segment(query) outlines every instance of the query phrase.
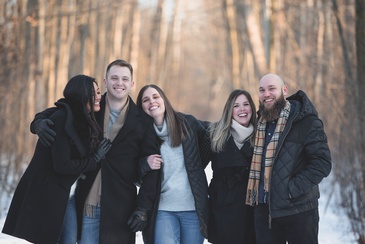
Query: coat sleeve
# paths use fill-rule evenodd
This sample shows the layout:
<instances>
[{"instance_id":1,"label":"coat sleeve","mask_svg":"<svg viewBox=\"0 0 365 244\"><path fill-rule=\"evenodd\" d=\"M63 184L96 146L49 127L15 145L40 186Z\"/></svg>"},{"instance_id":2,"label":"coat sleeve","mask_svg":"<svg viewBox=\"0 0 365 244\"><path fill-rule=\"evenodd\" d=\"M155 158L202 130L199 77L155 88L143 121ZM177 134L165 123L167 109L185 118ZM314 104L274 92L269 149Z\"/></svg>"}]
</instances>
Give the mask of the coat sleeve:
<instances>
[{"instance_id":1,"label":"coat sleeve","mask_svg":"<svg viewBox=\"0 0 365 244\"><path fill-rule=\"evenodd\" d=\"M202 142L203 141L205 136L208 131L208 130L210 123L206 121L203 121L197 120L197 134L199 142Z\"/></svg>"},{"instance_id":2,"label":"coat sleeve","mask_svg":"<svg viewBox=\"0 0 365 244\"><path fill-rule=\"evenodd\" d=\"M212 155L211 142L209 132L207 130L203 138L199 143L199 150L201 161L204 169L208 165L211 160Z\"/></svg>"},{"instance_id":3,"label":"coat sleeve","mask_svg":"<svg viewBox=\"0 0 365 244\"><path fill-rule=\"evenodd\" d=\"M331 170L332 165L331 160L330 150L327 141L327 137L324 131L323 124L321 120L316 118L311 121L304 144L304 167L297 173L293 177L289 182L289 193L291 198L296 198L310 191L310 190L321 182L323 178L328 176Z\"/></svg>"},{"instance_id":4,"label":"coat sleeve","mask_svg":"<svg viewBox=\"0 0 365 244\"><path fill-rule=\"evenodd\" d=\"M210 122L206 121L196 120L196 131L198 142L199 150L201 161L203 168L207 168L206 167L209 163L211 159L211 153L212 155L209 133L209 128Z\"/></svg>"},{"instance_id":5,"label":"coat sleeve","mask_svg":"<svg viewBox=\"0 0 365 244\"><path fill-rule=\"evenodd\" d=\"M55 117L51 117L54 123L53 127L56 133L55 141L52 144L51 148L53 168L57 173L65 175L79 175L85 172L96 169L98 164L95 160L93 156L84 155L80 155L72 157L72 145L72 141L68 136L65 130L65 117L62 113L57 113L60 114Z\"/></svg>"},{"instance_id":6,"label":"coat sleeve","mask_svg":"<svg viewBox=\"0 0 365 244\"><path fill-rule=\"evenodd\" d=\"M34 122L39 119L47 119L58 109L55 107L50 107L52 108L48 108L45 110L36 114L33 120L30 125L30 129L31 133L36 134L34 128Z\"/></svg>"},{"instance_id":7,"label":"coat sleeve","mask_svg":"<svg viewBox=\"0 0 365 244\"><path fill-rule=\"evenodd\" d=\"M144 175L141 184L137 198L137 206L147 210L152 210L154 202L156 198L158 186L159 178L159 170L151 170ZM159 154L159 152L156 133L155 132L152 123L148 123L148 125L145 131L144 139L141 146L142 154L141 161L150 155L155 154Z\"/></svg>"}]
</instances>

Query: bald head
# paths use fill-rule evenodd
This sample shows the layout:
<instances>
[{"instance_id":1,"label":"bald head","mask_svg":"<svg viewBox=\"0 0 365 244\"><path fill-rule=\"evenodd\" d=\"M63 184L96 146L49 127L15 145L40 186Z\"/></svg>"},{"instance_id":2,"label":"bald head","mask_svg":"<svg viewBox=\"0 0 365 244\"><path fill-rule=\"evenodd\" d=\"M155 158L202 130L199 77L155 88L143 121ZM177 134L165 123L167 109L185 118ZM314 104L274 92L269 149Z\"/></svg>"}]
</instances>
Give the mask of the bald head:
<instances>
[{"instance_id":1,"label":"bald head","mask_svg":"<svg viewBox=\"0 0 365 244\"><path fill-rule=\"evenodd\" d=\"M270 95L270 92L279 92L286 96L288 92L288 88L284 83L283 79L278 75L270 73L265 75L260 79L259 86L259 93L264 96L269 95Z\"/></svg>"},{"instance_id":2,"label":"bald head","mask_svg":"<svg viewBox=\"0 0 365 244\"><path fill-rule=\"evenodd\" d=\"M265 75L260 79L260 87L262 83L275 83L276 85L281 87L285 85L283 80L280 76L275 74L270 73Z\"/></svg>"},{"instance_id":3,"label":"bald head","mask_svg":"<svg viewBox=\"0 0 365 244\"><path fill-rule=\"evenodd\" d=\"M266 74L260 79L259 86L259 98L260 104L261 104L267 109L271 108L279 101L283 100L288 93L288 88L284 83L283 79L279 76L275 74Z\"/></svg>"}]
</instances>

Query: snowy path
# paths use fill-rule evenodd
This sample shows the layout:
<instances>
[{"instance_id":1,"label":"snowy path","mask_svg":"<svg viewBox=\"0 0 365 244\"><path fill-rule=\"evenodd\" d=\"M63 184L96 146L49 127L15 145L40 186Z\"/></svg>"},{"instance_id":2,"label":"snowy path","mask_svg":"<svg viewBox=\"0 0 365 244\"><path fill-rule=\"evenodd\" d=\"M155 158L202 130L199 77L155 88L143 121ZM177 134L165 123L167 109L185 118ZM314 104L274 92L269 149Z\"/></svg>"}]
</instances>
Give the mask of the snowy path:
<instances>
[{"instance_id":1,"label":"snowy path","mask_svg":"<svg viewBox=\"0 0 365 244\"><path fill-rule=\"evenodd\" d=\"M347 220L343 213L342 214L340 210L336 210L333 198L332 197L328 208L325 212L325 207L327 203L328 199L328 192L325 190L329 188L330 183L329 179L325 179L320 185L321 191L320 205L319 209L320 215L319 244L347 244L356 243L353 236L350 232L350 228ZM30 243L23 240L0 233L0 244L23 244ZM137 239L136 244L143 244L140 231L137 235ZM4 222L4 218L0 218L0 228L1 230ZM211 173L207 168L207 178L210 179L211 177ZM204 243L208 243L206 240Z\"/></svg>"}]
</instances>

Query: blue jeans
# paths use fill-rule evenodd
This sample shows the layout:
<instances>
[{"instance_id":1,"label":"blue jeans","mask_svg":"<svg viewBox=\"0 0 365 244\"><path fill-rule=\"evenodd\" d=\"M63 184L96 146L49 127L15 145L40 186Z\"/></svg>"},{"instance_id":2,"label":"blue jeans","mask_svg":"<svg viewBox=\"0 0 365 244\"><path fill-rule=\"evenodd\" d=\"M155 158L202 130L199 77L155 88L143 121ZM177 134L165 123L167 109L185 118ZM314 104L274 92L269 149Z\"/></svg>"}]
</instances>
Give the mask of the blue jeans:
<instances>
[{"instance_id":1,"label":"blue jeans","mask_svg":"<svg viewBox=\"0 0 365 244\"><path fill-rule=\"evenodd\" d=\"M304 212L293 215L277 218L272 219L272 225L270 230L268 220L269 215L268 206L265 204L260 204L254 207L254 222L255 227L257 244L268 244L266 243L275 244L318 244L318 239L319 217L318 208Z\"/></svg>"},{"instance_id":2,"label":"blue jeans","mask_svg":"<svg viewBox=\"0 0 365 244\"><path fill-rule=\"evenodd\" d=\"M157 214L155 230L155 244L203 244L204 238L200 231L200 225L198 217L195 211L161 211L159 210Z\"/></svg>"},{"instance_id":3,"label":"blue jeans","mask_svg":"<svg viewBox=\"0 0 365 244\"><path fill-rule=\"evenodd\" d=\"M64 218L64 221L60 238L59 239L58 244L75 244L77 240L77 218L76 213L75 200L73 196L69 198L69 199Z\"/></svg>"},{"instance_id":4,"label":"blue jeans","mask_svg":"<svg viewBox=\"0 0 365 244\"><path fill-rule=\"evenodd\" d=\"M81 240L79 240L78 244L99 244L99 239L100 219L100 207L96 207L94 214L92 217L86 216L84 214L83 218L82 229L82 233Z\"/></svg>"}]
</instances>

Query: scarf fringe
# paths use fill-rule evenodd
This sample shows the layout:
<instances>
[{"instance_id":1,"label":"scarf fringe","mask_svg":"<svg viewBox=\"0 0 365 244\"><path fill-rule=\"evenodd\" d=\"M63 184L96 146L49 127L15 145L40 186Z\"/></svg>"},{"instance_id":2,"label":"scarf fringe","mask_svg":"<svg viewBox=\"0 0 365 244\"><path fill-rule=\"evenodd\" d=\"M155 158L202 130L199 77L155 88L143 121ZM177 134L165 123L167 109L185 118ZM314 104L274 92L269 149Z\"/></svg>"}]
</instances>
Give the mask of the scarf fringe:
<instances>
[{"instance_id":1,"label":"scarf fringe","mask_svg":"<svg viewBox=\"0 0 365 244\"><path fill-rule=\"evenodd\" d=\"M246 204L252 206L254 206L258 204L258 194L257 190L253 190L249 189L247 191L246 200Z\"/></svg>"}]
</instances>

